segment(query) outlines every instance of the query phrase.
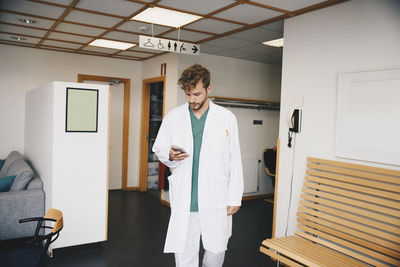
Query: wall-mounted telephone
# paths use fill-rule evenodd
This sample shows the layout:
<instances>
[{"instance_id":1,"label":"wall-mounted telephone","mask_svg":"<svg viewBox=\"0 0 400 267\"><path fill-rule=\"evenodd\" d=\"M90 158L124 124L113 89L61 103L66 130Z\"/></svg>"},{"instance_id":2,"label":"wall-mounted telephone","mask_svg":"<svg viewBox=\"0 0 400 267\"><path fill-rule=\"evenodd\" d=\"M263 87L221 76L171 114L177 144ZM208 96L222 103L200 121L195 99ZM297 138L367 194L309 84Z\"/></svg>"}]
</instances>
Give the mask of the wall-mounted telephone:
<instances>
[{"instance_id":1,"label":"wall-mounted telephone","mask_svg":"<svg viewBox=\"0 0 400 267\"><path fill-rule=\"evenodd\" d=\"M292 137L293 133L299 133L301 130L301 124L302 110L298 108L294 108L289 111L288 122L289 131L288 134L288 147L292 147L291 146Z\"/></svg>"}]
</instances>

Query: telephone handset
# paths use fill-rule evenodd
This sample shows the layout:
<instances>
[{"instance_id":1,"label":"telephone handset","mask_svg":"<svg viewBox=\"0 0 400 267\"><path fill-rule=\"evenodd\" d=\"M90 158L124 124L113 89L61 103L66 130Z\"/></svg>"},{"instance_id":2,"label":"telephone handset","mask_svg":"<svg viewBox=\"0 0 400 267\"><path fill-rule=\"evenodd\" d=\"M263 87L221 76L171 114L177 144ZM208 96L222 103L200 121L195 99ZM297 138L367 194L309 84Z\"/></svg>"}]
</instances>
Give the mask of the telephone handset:
<instances>
[{"instance_id":1,"label":"telephone handset","mask_svg":"<svg viewBox=\"0 0 400 267\"><path fill-rule=\"evenodd\" d=\"M289 115L288 120L289 131L293 132L298 133L301 131L301 110L302 109L294 108L289 111Z\"/></svg>"},{"instance_id":2,"label":"telephone handset","mask_svg":"<svg viewBox=\"0 0 400 267\"><path fill-rule=\"evenodd\" d=\"M302 110L298 108L293 108L289 111L288 122L289 131L288 134L288 147L292 147L291 146L292 137L293 133L299 133L301 130L301 120Z\"/></svg>"}]
</instances>

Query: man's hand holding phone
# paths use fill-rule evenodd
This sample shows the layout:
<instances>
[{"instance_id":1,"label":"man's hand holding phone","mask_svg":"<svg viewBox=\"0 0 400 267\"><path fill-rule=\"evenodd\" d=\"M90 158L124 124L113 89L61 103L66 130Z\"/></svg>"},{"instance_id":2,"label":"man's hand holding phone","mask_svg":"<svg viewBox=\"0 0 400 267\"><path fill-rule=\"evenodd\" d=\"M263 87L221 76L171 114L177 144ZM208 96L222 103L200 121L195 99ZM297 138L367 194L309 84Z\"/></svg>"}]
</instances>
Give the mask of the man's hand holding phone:
<instances>
[{"instance_id":1,"label":"man's hand holding phone","mask_svg":"<svg viewBox=\"0 0 400 267\"><path fill-rule=\"evenodd\" d=\"M189 157L189 155L183 148L173 145L170 149L169 155L169 159L172 161L180 161L185 159Z\"/></svg>"}]
</instances>

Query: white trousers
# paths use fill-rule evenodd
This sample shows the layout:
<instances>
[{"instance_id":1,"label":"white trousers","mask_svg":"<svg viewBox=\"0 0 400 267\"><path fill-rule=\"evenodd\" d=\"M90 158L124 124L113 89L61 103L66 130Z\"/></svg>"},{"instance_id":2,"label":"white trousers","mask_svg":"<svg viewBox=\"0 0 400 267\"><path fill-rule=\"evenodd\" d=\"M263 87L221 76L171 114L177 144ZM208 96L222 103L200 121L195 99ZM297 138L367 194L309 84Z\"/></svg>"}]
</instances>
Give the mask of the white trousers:
<instances>
[{"instance_id":1,"label":"white trousers","mask_svg":"<svg viewBox=\"0 0 400 267\"><path fill-rule=\"evenodd\" d=\"M198 212L190 212L189 225L186 241L185 249L184 253L175 253L176 267L199 267L199 259L200 239L201 235L200 226L200 221ZM224 261L225 251L217 253L213 253L209 251L205 250L204 256L202 264L203 267L222 267Z\"/></svg>"}]
</instances>

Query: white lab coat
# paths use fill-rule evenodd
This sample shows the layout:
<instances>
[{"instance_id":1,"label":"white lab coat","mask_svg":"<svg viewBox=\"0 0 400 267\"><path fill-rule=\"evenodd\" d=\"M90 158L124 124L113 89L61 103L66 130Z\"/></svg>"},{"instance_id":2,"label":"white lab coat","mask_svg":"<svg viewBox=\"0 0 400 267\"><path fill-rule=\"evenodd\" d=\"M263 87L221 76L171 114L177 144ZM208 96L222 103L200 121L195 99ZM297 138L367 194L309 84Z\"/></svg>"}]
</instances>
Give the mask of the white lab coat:
<instances>
[{"instance_id":1,"label":"white lab coat","mask_svg":"<svg viewBox=\"0 0 400 267\"><path fill-rule=\"evenodd\" d=\"M198 204L203 246L207 250L214 253L225 251L232 232L232 216L227 216L227 206L240 206L243 192L243 173L236 117L228 110L209 101L210 105L204 128L199 162L198 185ZM190 209L193 154L193 140L190 116L187 103L174 109L165 116L154 144L153 149L161 162L170 167L172 175L168 177L169 181L169 193L171 209L171 215L164 249L165 253L184 253L186 236L188 228ZM180 146L187 151L190 157L178 162L169 161L169 152L172 145Z\"/></svg>"}]
</instances>

